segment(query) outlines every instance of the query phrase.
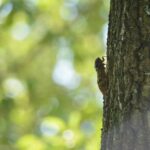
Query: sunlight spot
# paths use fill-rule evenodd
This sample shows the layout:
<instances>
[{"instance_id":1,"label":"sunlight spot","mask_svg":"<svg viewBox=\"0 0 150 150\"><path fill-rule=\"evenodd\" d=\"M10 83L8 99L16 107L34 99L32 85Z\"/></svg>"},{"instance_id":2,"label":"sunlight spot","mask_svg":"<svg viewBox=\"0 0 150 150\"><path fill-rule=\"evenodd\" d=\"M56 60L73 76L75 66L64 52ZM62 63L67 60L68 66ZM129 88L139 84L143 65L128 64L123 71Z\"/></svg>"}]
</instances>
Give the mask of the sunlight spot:
<instances>
[{"instance_id":1,"label":"sunlight spot","mask_svg":"<svg viewBox=\"0 0 150 150\"><path fill-rule=\"evenodd\" d=\"M103 104L103 96L99 89L98 90L98 86L95 94L95 97L99 105L102 106Z\"/></svg>"},{"instance_id":2,"label":"sunlight spot","mask_svg":"<svg viewBox=\"0 0 150 150\"><path fill-rule=\"evenodd\" d=\"M45 122L44 121L41 125L40 129L43 135L46 136L55 136L59 131L59 126L56 124Z\"/></svg>"},{"instance_id":3,"label":"sunlight spot","mask_svg":"<svg viewBox=\"0 0 150 150\"><path fill-rule=\"evenodd\" d=\"M47 137L51 137L56 135L64 128L64 124L63 120L59 119L61 118L53 117L47 117L45 118L44 118L40 126L40 130L43 135L43 136Z\"/></svg>"},{"instance_id":4,"label":"sunlight spot","mask_svg":"<svg viewBox=\"0 0 150 150\"><path fill-rule=\"evenodd\" d=\"M108 28L108 24L105 24L103 27L102 32L102 36L103 42L106 48L107 42L107 38Z\"/></svg>"},{"instance_id":5,"label":"sunlight spot","mask_svg":"<svg viewBox=\"0 0 150 150\"><path fill-rule=\"evenodd\" d=\"M60 59L62 60L58 60L58 62L56 64L53 74L53 79L56 83L66 87L70 89L73 89L78 87L80 83L80 78L79 76L75 71L71 62L66 60Z\"/></svg>"},{"instance_id":6,"label":"sunlight spot","mask_svg":"<svg viewBox=\"0 0 150 150\"><path fill-rule=\"evenodd\" d=\"M1 24L4 20L6 16L7 17L10 13L12 11L13 7L12 3L7 3L9 4L3 5L5 6L1 8L0 13L0 22Z\"/></svg>"},{"instance_id":7,"label":"sunlight spot","mask_svg":"<svg viewBox=\"0 0 150 150\"><path fill-rule=\"evenodd\" d=\"M53 74L52 76L54 81L58 84L67 87L65 88L73 89L78 87L80 83L80 76L75 72L73 64L73 54L72 50L71 50L69 45L70 45L69 41L63 37L60 37L58 41L58 48L59 50L57 56L57 62L54 69Z\"/></svg>"},{"instance_id":8,"label":"sunlight spot","mask_svg":"<svg viewBox=\"0 0 150 150\"><path fill-rule=\"evenodd\" d=\"M75 145L74 138L74 134L72 130L66 130L65 132L64 130L63 137L65 140L66 144L69 148L73 148Z\"/></svg>"},{"instance_id":9,"label":"sunlight spot","mask_svg":"<svg viewBox=\"0 0 150 150\"><path fill-rule=\"evenodd\" d=\"M6 94L7 97L11 97L12 98L16 97L25 92L25 87L22 82L17 79L13 78L8 78L10 79L6 79L3 83L4 90Z\"/></svg>"},{"instance_id":10,"label":"sunlight spot","mask_svg":"<svg viewBox=\"0 0 150 150\"><path fill-rule=\"evenodd\" d=\"M69 140L73 140L74 137L74 133L70 130L66 130L65 132L64 130L63 137L64 139Z\"/></svg>"},{"instance_id":11,"label":"sunlight spot","mask_svg":"<svg viewBox=\"0 0 150 150\"><path fill-rule=\"evenodd\" d=\"M4 0L0 0L0 7L2 5L3 1Z\"/></svg>"},{"instance_id":12,"label":"sunlight spot","mask_svg":"<svg viewBox=\"0 0 150 150\"><path fill-rule=\"evenodd\" d=\"M15 38L17 40L23 40L28 36L30 32L30 28L29 27L26 23L20 22L16 24L12 27L12 31L11 31L13 38Z\"/></svg>"}]
</instances>

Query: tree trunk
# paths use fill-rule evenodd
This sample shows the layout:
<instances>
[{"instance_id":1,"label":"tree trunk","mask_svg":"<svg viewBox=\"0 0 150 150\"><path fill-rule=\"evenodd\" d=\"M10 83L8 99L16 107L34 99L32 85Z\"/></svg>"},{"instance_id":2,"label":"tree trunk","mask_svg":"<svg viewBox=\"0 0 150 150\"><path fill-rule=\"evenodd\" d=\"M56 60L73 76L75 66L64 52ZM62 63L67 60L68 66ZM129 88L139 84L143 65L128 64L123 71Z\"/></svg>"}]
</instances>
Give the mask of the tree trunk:
<instances>
[{"instance_id":1,"label":"tree trunk","mask_svg":"<svg viewBox=\"0 0 150 150\"><path fill-rule=\"evenodd\" d=\"M107 68L109 83L108 91L104 98L103 119L102 141L101 150L150 150L150 2L147 0L111 0L110 8L109 23L108 39L107 44Z\"/></svg>"}]
</instances>

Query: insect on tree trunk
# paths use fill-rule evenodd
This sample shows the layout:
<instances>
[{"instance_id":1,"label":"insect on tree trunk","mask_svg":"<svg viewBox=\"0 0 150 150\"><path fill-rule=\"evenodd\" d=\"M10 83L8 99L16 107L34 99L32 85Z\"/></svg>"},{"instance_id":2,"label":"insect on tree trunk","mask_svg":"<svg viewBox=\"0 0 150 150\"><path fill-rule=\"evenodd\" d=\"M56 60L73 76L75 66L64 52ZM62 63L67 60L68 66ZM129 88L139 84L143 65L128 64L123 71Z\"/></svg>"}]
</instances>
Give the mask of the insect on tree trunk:
<instances>
[{"instance_id":1,"label":"insect on tree trunk","mask_svg":"<svg viewBox=\"0 0 150 150\"><path fill-rule=\"evenodd\" d=\"M104 97L103 118L102 143L101 148L103 150L150 150L150 2L147 0L111 0L110 8L109 23L108 37L107 46L107 71L108 79L109 83L107 92Z\"/></svg>"}]
</instances>

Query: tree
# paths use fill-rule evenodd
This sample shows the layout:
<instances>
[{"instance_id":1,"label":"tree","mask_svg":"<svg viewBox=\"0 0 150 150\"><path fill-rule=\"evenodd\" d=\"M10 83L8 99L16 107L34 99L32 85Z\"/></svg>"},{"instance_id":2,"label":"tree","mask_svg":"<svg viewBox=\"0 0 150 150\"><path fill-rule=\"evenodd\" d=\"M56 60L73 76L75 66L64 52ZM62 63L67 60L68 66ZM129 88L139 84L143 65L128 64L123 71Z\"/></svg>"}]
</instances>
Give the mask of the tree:
<instances>
[{"instance_id":1,"label":"tree","mask_svg":"<svg viewBox=\"0 0 150 150\"><path fill-rule=\"evenodd\" d=\"M109 84L106 96L104 97L103 116L102 144L101 149L104 150L146 150L150 149L150 35L150 6L148 1L141 0L131 1L127 0L119 1L111 0L110 8L109 23L108 39L107 44L107 67Z\"/></svg>"}]
</instances>

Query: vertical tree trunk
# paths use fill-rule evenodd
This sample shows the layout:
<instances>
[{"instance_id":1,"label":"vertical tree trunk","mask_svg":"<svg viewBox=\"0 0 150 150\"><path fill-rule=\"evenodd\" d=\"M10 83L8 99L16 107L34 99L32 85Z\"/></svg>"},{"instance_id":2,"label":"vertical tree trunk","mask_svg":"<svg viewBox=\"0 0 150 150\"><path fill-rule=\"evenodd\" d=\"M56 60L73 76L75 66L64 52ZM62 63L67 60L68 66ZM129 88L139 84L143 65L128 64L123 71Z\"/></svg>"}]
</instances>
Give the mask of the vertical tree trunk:
<instances>
[{"instance_id":1,"label":"vertical tree trunk","mask_svg":"<svg viewBox=\"0 0 150 150\"><path fill-rule=\"evenodd\" d=\"M107 46L107 69L108 71L109 85L106 97L105 95L104 105L102 141L101 150L150 150L150 1L146 0L111 0L110 8L109 25L108 37Z\"/></svg>"}]
</instances>

